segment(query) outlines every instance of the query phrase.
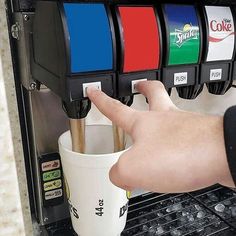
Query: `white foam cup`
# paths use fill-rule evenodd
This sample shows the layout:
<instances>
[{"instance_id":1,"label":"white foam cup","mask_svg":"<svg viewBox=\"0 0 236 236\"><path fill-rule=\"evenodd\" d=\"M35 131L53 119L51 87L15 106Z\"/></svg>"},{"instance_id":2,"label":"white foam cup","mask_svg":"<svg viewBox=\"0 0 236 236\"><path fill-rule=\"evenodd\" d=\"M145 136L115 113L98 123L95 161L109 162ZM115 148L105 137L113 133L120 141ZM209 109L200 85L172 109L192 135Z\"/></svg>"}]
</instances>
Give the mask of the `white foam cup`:
<instances>
[{"instance_id":1,"label":"white foam cup","mask_svg":"<svg viewBox=\"0 0 236 236\"><path fill-rule=\"evenodd\" d=\"M124 151L114 153L113 150L114 149L112 131L112 126L104 125L92 125L86 127L86 154L77 153L72 151L71 138L70 132L68 131L61 135L59 139L59 150L61 157L62 165L70 211L73 228L78 235L83 236L119 236L125 227L128 207L128 193L112 184L109 178L109 170L117 161Z\"/></svg>"}]
</instances>

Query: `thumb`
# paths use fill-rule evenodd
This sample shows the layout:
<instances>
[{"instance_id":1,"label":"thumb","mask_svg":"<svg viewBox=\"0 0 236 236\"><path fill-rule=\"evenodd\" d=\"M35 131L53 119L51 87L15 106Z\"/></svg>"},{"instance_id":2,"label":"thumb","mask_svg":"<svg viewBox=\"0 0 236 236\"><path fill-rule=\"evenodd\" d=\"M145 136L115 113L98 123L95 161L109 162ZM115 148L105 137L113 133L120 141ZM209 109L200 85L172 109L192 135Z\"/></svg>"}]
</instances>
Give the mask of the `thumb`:
<instances>
[{"instance_id":1,"label":"thumb","mask_svg":"<svg viewBox=\"0 0 236 236\"><path fill-rule=\"evenodd\" d=\"M128 191L132 191L133 187L134 189L133 182L133 177L134 175L132 169L132 164L130 163L135 156L134 157L132 147L131 149L122 154L116 164L114 164L110 170L109 175L110 181L116 186Z\"/></svg>"},{"instance_id":2,"label":"thumb","mask_svg":"<svg viewBox=\"0 0 236 236\"><path fill-rule=\"evenodd\" d=\"M139 82L136 86L137 90L144 95L148 99L150 110L158 110L158 111L162 110L177 109L176 107L171 100L163 84L159 81L146 81L144 82Z\"/></svg>"}]
</instances>

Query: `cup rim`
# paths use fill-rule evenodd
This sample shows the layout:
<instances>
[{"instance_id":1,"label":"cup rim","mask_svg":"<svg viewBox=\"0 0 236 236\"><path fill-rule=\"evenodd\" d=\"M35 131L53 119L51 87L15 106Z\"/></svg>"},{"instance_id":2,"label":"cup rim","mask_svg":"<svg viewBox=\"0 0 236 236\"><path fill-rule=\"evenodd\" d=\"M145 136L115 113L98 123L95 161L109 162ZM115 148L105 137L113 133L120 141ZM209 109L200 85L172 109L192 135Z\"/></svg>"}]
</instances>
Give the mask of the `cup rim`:
<instances>
[{"instance_id":1,"label":"cup rim","mask_svg":"<svg viewBox=\"0 0 236 236\"><path fill-rule=\"evenodd\" d=\"M58 142L61 147L63 147L63 149L72 154L77 154L78 156L78 154L82 157L88 157L92 158L103 157L110 157L115 155L113 154L118 155L120 155L126 151L128 151L131 147L131 146L127 148L126 148L123 150L118 152L114 152L101 154L88 154L90 153L86 154L86 153L75 152L70 149L68 149L64 144L63 146L62 140L64 136L68 135L69 132L70 134L70 130L68 130L66 131L59 136ZM112 127L112 125L105 125L101 124L95 125L97 124L94 124L90 125L85 125L90 127L93 126L97 126Z\"/></svg>"}]
</instances>

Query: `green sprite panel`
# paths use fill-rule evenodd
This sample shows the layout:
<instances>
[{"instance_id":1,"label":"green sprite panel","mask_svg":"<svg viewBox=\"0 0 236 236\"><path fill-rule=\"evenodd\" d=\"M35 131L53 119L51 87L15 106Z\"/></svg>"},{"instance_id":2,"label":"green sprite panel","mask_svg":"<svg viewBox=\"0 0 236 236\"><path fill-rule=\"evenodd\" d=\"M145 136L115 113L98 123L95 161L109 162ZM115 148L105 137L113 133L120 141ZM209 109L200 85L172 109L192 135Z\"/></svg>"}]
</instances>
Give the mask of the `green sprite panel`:
<instances>
[{"instance_id":1,"label":"green sprite panel","mask_svg":"<svg viewBox=\"0 0 236 236\"><path fill-rule=\"evenodd\" d=\"M177 65L190 64L194 64L198 63L199 59L201 42L200 41L200 35L199 24L197 15L195 7L190 5L184 5L166 4L164 7L165 14L168 34L169 45L167 59L167 65Z\"/></svg>"}]
</instances>

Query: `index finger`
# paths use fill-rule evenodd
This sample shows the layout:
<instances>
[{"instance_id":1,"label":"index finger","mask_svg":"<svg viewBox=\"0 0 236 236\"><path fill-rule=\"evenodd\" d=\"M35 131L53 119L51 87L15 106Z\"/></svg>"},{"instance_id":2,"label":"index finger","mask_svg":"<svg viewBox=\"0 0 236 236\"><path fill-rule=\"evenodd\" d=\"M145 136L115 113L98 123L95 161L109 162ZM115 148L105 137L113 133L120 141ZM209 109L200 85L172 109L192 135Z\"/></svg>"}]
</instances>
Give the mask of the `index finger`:
<instances>
[{"instance_id":1,"label":"index finger","mask_svg":"<svg viewBox=\"0 0 236 236\"><path fill-rule=\"evenodd\" d=\"M119 101L111 98L104 93L97 89L92 87L88 87L87 89L87 93L89 98L95 105L100 111L102 113L118 126L123 129L123 130L129 134L131 133L136 117L137 111L125 105L124 105Z\"/></svg>"}]
</instances>

